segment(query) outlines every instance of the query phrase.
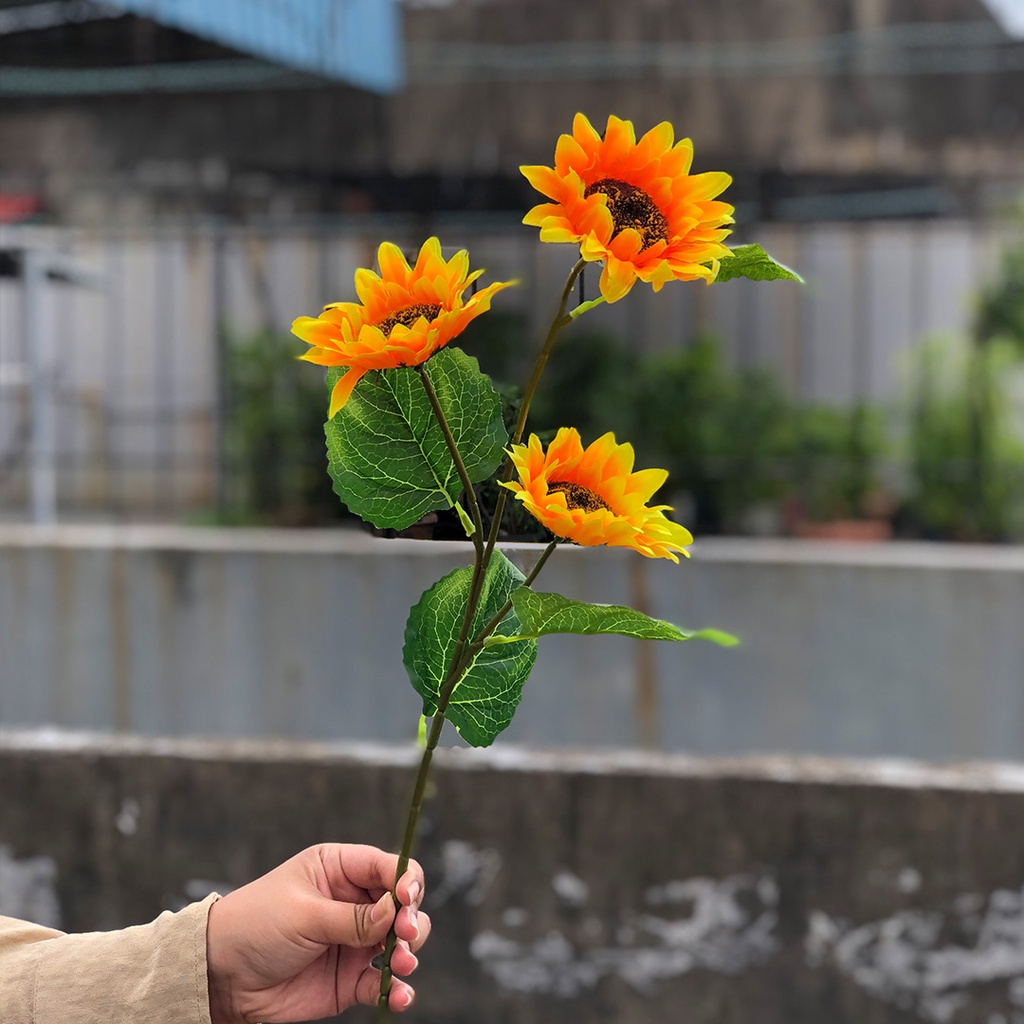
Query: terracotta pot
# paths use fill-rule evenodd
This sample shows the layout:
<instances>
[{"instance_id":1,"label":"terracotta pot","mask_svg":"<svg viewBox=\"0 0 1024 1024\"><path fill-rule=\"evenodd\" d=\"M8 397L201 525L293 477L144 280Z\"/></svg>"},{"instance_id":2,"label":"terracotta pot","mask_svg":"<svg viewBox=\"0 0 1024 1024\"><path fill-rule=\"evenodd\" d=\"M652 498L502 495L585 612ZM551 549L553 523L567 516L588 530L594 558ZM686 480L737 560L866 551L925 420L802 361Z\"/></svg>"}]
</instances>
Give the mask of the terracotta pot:
<instances>
[{"instance_id":1,"label":"terracotta pot","mask_svg":"<svg viewBox=\"0 0 1024 1024\"><path fill-rule=\"evenodd\" d=\"M852 519L823 522L802 521L796 524L795 535L800 538L809 539L862 542L878 542L892 539L893 533L891 522L883 519Z\"/></svg>"}]
</instances>

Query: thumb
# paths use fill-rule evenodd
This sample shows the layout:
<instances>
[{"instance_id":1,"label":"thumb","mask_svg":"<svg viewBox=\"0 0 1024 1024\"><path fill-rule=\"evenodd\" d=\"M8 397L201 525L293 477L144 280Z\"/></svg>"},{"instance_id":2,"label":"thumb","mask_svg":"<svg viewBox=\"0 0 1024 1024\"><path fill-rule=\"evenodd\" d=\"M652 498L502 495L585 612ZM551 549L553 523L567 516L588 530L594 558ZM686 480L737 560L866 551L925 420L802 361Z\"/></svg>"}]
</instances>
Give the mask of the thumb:
<instances>
[{"instance_id":1,"label":"thumb","mask_svg":"<svg viewBox=\"0 0 1024 1024\"><path fill-rule=\"evenodd\" d=\"M376 903L346 903L326 898L319 902L318 917L319 933L318 940L328 945L339 945L354 948L369 948L377 945L385 939L395 918L396 909L393 894L387 891Z\"/></svg>"}]
</instances>

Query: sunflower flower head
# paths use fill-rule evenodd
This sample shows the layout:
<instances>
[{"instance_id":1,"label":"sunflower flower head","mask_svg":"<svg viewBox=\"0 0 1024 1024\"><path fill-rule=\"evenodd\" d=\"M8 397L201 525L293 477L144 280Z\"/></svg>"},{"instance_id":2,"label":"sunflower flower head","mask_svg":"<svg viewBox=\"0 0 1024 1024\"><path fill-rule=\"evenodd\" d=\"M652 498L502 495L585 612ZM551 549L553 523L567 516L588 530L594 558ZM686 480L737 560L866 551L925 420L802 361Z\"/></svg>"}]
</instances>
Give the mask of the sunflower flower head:
<instances>
[{"instance_id":1,"label":"sunflower flower head","mask_svg":"<svg viewBox=\"0 0 1024 1024\"><path fill-rule=\"evenodd\" d=\"M600 282L601 295L610 303L624 297L638 279L651 284L656 292L669 280L715 280L719 259L731 253L724 244L734 207L715 199L732 181L726 172L689 173L694 149L689 138L674 144L674 129L668 122L662 122L637 141L632 123L610 115L604 135L598 133L583 114L576 114L571 135L561 135L556 146L554 166L524 166L519 168L534 187L551 201L533 207L524 219L524 224L539 227L542 242L577 242L584 260L605 263Z\"/></svg>"},{"instance_id":2,"label":"sunflower flower head","mask_svg":"<svg viewBox=\"0 0 1024 1024\"><path fill-rule=\"evenodd\" d=\"M633 472L634 452L630 444L617 444L614 435L608 432L584 449L579 433L573 428L561 428L545 452L537 435L531 435L528 444L511 446L510 455L519 479L504 484L537 520L558 536L585 546L605 545L630 548L647 557L678 560L675 551L687 556L686 546L694 540L688 530L664 516L669 507L646 504L667 479L667 470L650 469Z\"/></svg>"},{"instance_id":3,"label":"sunflower flower head","mask_svg":"<svg viewBox=\"0 0 1024 1024\"><path fill-rule=\"evenodd\" d=\"M425 241L412 268L398 247L389 241L380 245L378 252L379 275L366 268L355 271L355 289L359 302L330 303L318 317L301 316L292 323L292 332L312 348L299 358L319 365L348 367L331 393L329 414L331 418L344 406L357 383L367 371L419 365L461 333L473 319L489 309L492 295L515 282L494 282L464 300L463 293L484 271L469 272L469 255L464 249L445 262L437 237Z\"/></svg>"}]
</instances>

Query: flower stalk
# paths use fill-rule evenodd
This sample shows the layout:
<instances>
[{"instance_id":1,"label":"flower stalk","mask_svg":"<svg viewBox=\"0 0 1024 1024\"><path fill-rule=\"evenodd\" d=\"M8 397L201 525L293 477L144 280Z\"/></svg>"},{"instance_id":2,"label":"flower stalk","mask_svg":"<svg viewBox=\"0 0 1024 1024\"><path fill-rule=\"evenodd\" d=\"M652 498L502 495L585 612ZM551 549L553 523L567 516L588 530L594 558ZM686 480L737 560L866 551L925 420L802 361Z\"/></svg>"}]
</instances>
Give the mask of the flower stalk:
<instances>
[{"instance_id":1,"label":"flower stalk","mask_svg":"<svg viewBox=\"0 0 1024 1024\"><path fill-rule=\"evenodd\" d=\"M495 547L507 500L507 491L501 487L486 544L483 540L482 517L474 489L435 391L424 366L418 364L417 369L435 417L441 429L468 499L473 525L474 561L469 594L460 632L446 677L441 689L414 785L396 873L396 884L407 868L415 840L433 754L439 741L451 695L490 636L511 609L511 601L507 602L470 643L469 635L479 607L483 584ZM575 285L585 269L586 261L581 257L570 272L562 291L558 306L524 392L512 437L513 444L520 441L525 428L531 402L560 331L575 318L566 310ZM379 1024L389 1019L388 997L393 977L391 962L397 939L393 927L387 937L382 958L380 994L376 1017ZM530 586L555 549L557 541L553 541L539 558L523 585ZM502 478L507 483L513 471L512 460L507 458Z\"/></svg>"},{"instance_id":2,"label":"flower stalk","mask_svg":"<svg viewBox=\"0 0 1024 1024\"><path fill-rule=\"evenodd\" d=\"M440 692L414 785L396 872L396 883L407 870L415 839L433 755L442 733L447 707L453 693L487 640L512 608L510 599L480 631L470 644L455 657ZM388 997L392 980L391 960L397 940L393 927L387 937L382 959L380 994L376 1018L379 1023L389 1019ZM530 587L557 546L558 541L551 541L521 585ZM471 622L477 612L467 604L466 620ZM396 895L396 912L399 905Z\"/></svg>"},{"instance_id":3,"label":"flower stalk","mask_svg":"<svg viewBox=\"0 0 1024 1024\"><path fill-rule=\"evenodd\" d=\"M668 472L660 469L633 470L634 450L608 433L585 447L576 429L562 427L545 450L535 435L523 442L532 402L561 330L593 308L622 299L639 280L657 291L669 281L795 277L756 246L741 247L735 254L725 244L733 208L718 199L730 178L721 172L690 174L693 145L686 139L676 142L672 125L661 123L637 140L632 123L612 116L599 134L581 113L573 121L573 135L560 137L553 167L522 167L521 172L549 201L530 209L523 222L540 228L542 241L579 245L579 256L566 281L522 395L511 436L503 420L501 402L487 376L464 352L443 351L475 318L488 310L492 296L515 282L495 282L480 290L467 251L444 260L439 239L428 238L411 264L393 242L381 243L376 257L379 270L357 269L354 282L358 302L333 302L316 317L297 317L292 331L310 347L301 358L332 369L327 431L329 471L339 496L349 508L380 529L404 530L427 511L452 505L453 468L465 497L456 501L460 519L472 543L472 566L454 570L422 595L408 621L405 659L414 689L433 710L406 816L395 882L407 871L416 838L435 748L449 713L454 725L472 745L485 746L509 723L537 653L537 638L552 633L617 633L638 638L681 640L702 636L723 643L732 639L714 631L684 631L634 610L532 592L532 585L559 543L628 547L648 558L678 559L693 538L665 515L668 506L649 504ZM523 578L500 556L494 557L510 492L555 537ZM399 941L393 925L383 945L378 1024L389 1020L388 998L393 988L392 957ZM487 524L475 484L503 459L493 516ZM463 681L492 713L483 725L454 695ZM602 265L597 297L587 300L583 272L588 264ZM520 627L514 635L498 635L514 606ZM409 370L415 369L432 413L427 417L419 391ZM425 364L433 357L438 368L433 380ZM516 640L507 658L501 645ZM759 262L743 251L758 248Z\"/></svg>"},{"instance_id":4,"label":"flower stalk","mask_svg":"<svg viewBox=\"0 0 1024 1024\"><path fill-rule=\"evenodd\" d=\"M538 356L525 389L512 436L512 444L518 444L522 438L531 404L542 374L560 332L573 318L566 310L573 287L582 274L587 262L581 257L571 270L561 294L559 305L550 326L543 346ZM485 564L489 563L490 558L498 538L507 500L507 493L502 486L499 491L485 550ZM506 483L512 478L513 466L511 459L507 457L501 482Z\"/></svg>"}]
</instances>

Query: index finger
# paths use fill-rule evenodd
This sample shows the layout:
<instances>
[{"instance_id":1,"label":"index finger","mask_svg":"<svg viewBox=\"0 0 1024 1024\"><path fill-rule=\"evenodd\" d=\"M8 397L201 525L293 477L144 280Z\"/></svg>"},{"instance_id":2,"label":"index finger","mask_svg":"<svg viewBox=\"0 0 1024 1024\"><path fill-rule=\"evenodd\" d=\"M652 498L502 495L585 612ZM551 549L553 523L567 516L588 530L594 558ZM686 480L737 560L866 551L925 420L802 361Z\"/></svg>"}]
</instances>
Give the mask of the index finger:
<instances>
[{"instance_id":1,"label":"index finger","mask_svg":"<svg viewBox=\"0 0 1024 1024\"><path fill-rule=\"evenodd\" d=\"M375 896L395 888L399 856L372 846L355 844L324 844L320 849L321 858L327 871L332 890L344 883L357 886ZM397 886L397 895L400 903L405 906L417 904L422 900L425 884L422 867L414 859L410 861Z\"/></svg>"}]
</instances>

